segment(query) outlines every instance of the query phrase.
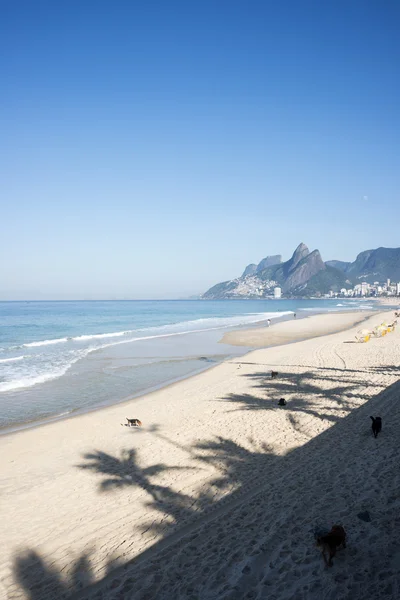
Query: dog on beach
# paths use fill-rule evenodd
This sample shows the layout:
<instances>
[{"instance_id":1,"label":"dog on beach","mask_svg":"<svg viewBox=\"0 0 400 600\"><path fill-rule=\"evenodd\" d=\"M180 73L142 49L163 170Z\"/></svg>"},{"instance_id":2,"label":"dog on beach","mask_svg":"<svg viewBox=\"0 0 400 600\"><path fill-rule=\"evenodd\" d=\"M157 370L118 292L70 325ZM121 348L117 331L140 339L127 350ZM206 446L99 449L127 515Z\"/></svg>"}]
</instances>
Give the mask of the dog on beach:
<instances>
[{"instance_id":1,"label":"dog on beach","mask_svg":"<svg viewBox=\"0 0 400 600\"><path fill-rule=\"evenodd\" d=\"M273 379L278 377L278 372L274 371L271 371L271 378Z\"/></svg>"},{"instance_id":2,"label":"dog on beach","mask_svg":"<svg viewBox=\"0 0 400 600\"><path fill-rule=\"evenodd\" d=\"M370 418L372 419L372 431L375 438L377 438L378 435L380 431L381 433L382 427L382 421L381 417L375 417L375 419L372 415Z\"/></svg>"},{"instance_id":3,"label":"dog on beach","mask_svg":"<svg viewBox=\"0 0 400 600\"><path fill-rule=\"evenodd\" d=\"M142 426L142 422L138 419L132 419L126 418L127 422L126 424L120 424L129 427L138 427Z\"/></svg>"},{"instance_id":4,"label":"dog on beach","mask_svg":"<svg viewBox=\"0 0 400 600\"><path fill-rule=\"evenodd\" d=\"M280 406L286 406L287 404L286 400L284 398L280 398L282 399L279 399L278 404Z\"/></svg>"},{"instance_id":5,"label":"dog on beach","mask_svg":"<svg viewBox=\"0 0 400 600\"><path fill-rule=\"evenodd\" d=\"M346 533L342 525L334 525L329 533L324 535L316 537L316 545L320 550L322 554L326 566L332 566L332 558L336 555L336 551L338 547L342 545L344 549L346 546Z\"/></svg>"}]
</instances>

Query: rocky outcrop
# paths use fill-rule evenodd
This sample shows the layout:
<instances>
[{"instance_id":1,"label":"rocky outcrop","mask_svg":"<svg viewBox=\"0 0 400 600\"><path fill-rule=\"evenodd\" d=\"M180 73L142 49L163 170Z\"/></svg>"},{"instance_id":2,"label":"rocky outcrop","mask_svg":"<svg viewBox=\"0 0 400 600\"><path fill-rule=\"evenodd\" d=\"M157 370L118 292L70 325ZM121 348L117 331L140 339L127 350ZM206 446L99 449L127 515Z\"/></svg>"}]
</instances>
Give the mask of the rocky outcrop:
<instances>
[{"instance_id":1,"label":"rocky outcrop","mask_svg":"<svg viewBox=\"0 0 400 600\"><path fill-rule=\"evenodd\" d=\"M217 284L211 288L204 294L203 294L202 298L207 299L225 299L233 297L236 286L236 280L231 280Z\"/></svg>"},{"instance_id":2,"label":"rocky outcrop","mask_svg":"<svg viewBox=\"0 0 400 600\"><path fill-rule=\"evenodd\" d=\"M297 288L293 291L293 295L300 296L318 296L329 293L330 291L339 292L343 288L347 288L352 287L352 283L347 278L345 274L340 270L326 264L326 269L320 270L313 276L302 286Z\"/></svg>"},{"instance_id":3,"label":"rocky outcrop","mask_svg":"<svg viewBox=\"0 0 400 600\"><path fill-rule=\"evenodd\" d=\"M289 274L284 283L282 289L283 292L289 292L303 286L315 275L320 271L326 269L325 263L324 263L318 250L314 250L313 252L306 254L307 247L303 244L298 247L291 259L293 262L289 270ZM301 249L300 246L304 246Z\"/></svg>"},{"instance_id":4,"label":"rocky outcrop","mask_svg":"<svg viewBox=\"0 0 400 600\"><path fill-rule=\"evenodd\" d=\"M387 248L381 247L376 249L363 251L359 254L354 262L348 262L332 260L333 261L327 261L326 265L337 268L348 276L352 281L356 282L365 281L369 283L376 281L385 282L388 278L394 281L400 281L400 248Z\"/></svg>"},{"instance_id":5,"label":"rocky outcrop","mask_svg":"<svg viewBox=\"0 0 400 600\"><path fill-rule=\"evenodd\" d=\"M346 272L348 276L359 281L366 281L372 284L375 280L384 281L388 278L394 281L400 281L400 248L385 248L381 247L377 249L361 252L353 263L351 263Z\"/></svg>"},{"instance_id":6,"label":"rocky outcrop","mask_svg":"<svg viewBox=\"0 0 400 600\"><path fill-rule=\"evenodd\" d=\"M279 264L282 262L282 256L280 255L275 255L271 256L268 256L260 261L261 262L257 265L256 272L258 273L269 267Z\"/></svg>"},{"instance_id":7,"label":"rocky outcrop","mask_svg":"<svg viewBox=\"0 0 400 600\"><path fill-rule=\"evenodd\" d=\"M300 243L299 245L294 252L291 258L288 262L288 272L289 272L293 271L300 262L301 261L310 254L310 252L308 248L304 243Z\"/></svg>"},{"instance_id":8,"label":"rocky outcrop","mask_svg":"<svg viewBox=\"0 0 400 600\"><path fill-rule=\"evenodd\" d=\"M242 278L255 275L260 273L269 267L280 264L282 261L282 255L271 255L273 256L268 256L261 260L257 265L253 263L248 265L245 269L242 275Z\"/></svg>"},{"instance_id":9,"label":"rocky outcrop","mask_svg":"<svg viewBox=\"0 0 400 600\"><path fill-rule=\"evenodd\" d=\"M348 262L336 260L330 260L332 261L327 261L325 262L326 266L335 268L340 270L343 272L347 272L348 267L353 263L349 262Z\"/></svg>"},{"instance_id":10,"label":"rocky outcrop","mask_svg":"<svg viewBox=\"0 0 400 600\"><path fill-rule=\"evenodd\" d=\"M242 275L242 279L243 278L247 276L250 276L255 274L257 270L257 265L255 264L249 264L245 269Z\"/></svg>"}]
</instances>

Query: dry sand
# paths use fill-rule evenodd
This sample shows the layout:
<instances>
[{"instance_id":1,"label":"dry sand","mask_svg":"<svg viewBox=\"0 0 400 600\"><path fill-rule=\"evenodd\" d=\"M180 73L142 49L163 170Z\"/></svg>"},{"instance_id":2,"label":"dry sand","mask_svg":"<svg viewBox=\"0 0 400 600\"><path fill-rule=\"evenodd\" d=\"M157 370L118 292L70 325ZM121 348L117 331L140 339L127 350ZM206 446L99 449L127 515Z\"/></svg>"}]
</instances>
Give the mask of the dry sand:
<instances>
[{"instance_id":1,"label":"dry sand","mask_svg":"<svg viewBox=\"0 0 400 600\"><path fill-rule=\"evenodd\" d=\"M292 319L277 323L269 327L265 326L252 328L243 330L240 329L228 332L224 335L222 341L227 344L251 347L267 347L281 345L290 342L304 340L345 330L363 322L367 316L371 316L374 313L365 311L365 313L355 312L322 314L307 318L296 319Z\"/></svg>"},{"instance_id":2,"label":"dry sand","mask_svg":"<svg viewBox=\"0 0 400 600\"><path fill-rule=\"evenodd\" d=\"M262 598L285 600L390 599L400 596L400 549L397 541L400 522L400 382L400 329L362 345L353 342L358 326L351 330L279 347L257 350L130 403L0 438L1 465L0 598L40 600L68 598L97 600L138 599L225 599ZM341 522L348 532L348 548L339 551L330 570L326 568L314 543L313 532ZM383 431L377 439L372 438L369 414L383 417ZM141 418L145 426L140 430L120 426L125 416ZM371 316L366 325L374 326L394 312ZM277 408L277 398L286 397L287 407ZM270 380L270 369L279 371L279 379ZM366 510L371 520L367 522L357 517Z\"/></svg>"}]
</instances>

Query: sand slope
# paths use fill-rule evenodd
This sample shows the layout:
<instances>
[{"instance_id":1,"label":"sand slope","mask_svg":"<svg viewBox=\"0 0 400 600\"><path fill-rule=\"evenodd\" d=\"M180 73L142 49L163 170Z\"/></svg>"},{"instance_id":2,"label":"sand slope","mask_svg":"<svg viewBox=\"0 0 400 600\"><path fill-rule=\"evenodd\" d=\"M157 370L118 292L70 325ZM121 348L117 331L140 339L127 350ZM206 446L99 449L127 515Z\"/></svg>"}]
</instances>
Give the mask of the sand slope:
<instances>
[{"instance_id":1,"label":"sand slope","mask_svg":"<svg viewBox=\"0 0 400 600\"><path fill-rule=\"evenodd\" d=\"M400 329L368 344L352 344L353 330L290 345L256 351L123 407L116 407L0 440L2 463L1 527L0 588L8 599L26 597L35 600L51 598L194 598L338 599L393 598L400 594L400 550L396 539L400 518L400 475L399 466L400 418L399 397ZM313 543L313 531L341 521L348 533L348 549L339 551L331 569L326 569ZM146 423L143 431L132 431L119 425L124 416L139 416ZM383 433L375 440L371 435L369 414L380 414L383 418ZM356 515L368 510L372 521L366 523ZM275 407L280 395L288 400L287 408ZM270 380L270 368L280 371L280 379ZM94 580L100 582L80 592L80 588ZM370 323L379 323L383 317L373 316Z\"/></svg>"},{"instance_id":2,"label":"sand slope","mask_svg":"<svg viewBox=\"0 0 400 600\"><path fill-rule=\"evenodd\" d=\"M315 315L309 318L291 318L282 322L279 322L270 327L263 326L246 329L239 329L227 332L223 337L222 341L228 344L254 348L275 346L296 341L304 340L346 330L358 324L361 328L365 319L374 313L366 310L361 312L341 312Z\"/></svg>"}]
</instances>

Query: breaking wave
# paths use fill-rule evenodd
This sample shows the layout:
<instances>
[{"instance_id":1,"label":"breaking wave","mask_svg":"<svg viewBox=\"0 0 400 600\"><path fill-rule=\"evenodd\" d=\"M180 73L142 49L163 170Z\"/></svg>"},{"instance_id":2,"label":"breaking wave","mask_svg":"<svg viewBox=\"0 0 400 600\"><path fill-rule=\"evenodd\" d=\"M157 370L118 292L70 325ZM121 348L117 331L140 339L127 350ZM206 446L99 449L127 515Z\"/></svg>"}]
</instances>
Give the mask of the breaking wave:
<instances>
[{"instance_id":1,"label":"breaking wave","mask_svg":"<svg viewBox=\"0 0 400 600\"><path fill-rule=\"evenodd\" d=\"M292 311L251 313L237 316L203 318L154 327L97 334L85 334L73 337L66 337L28 342L21 345L8 348L8 351L14 351L18 348L27 348L31 353L23 356L2 359L0 363L5 363L0 384L0 392L7 392L30 387L56 379L62 376L78 361L94 351L121 344L178 336L252 324L269 319L273 320L291 314ZM28 364L20 363L22 358L31 358Z\"/></svg>"}]
</instances>

